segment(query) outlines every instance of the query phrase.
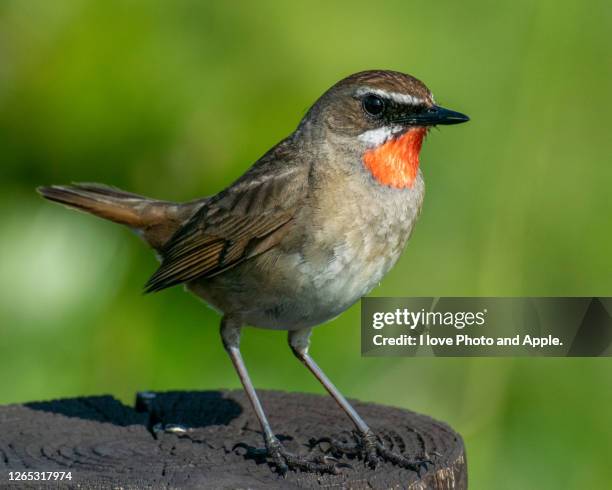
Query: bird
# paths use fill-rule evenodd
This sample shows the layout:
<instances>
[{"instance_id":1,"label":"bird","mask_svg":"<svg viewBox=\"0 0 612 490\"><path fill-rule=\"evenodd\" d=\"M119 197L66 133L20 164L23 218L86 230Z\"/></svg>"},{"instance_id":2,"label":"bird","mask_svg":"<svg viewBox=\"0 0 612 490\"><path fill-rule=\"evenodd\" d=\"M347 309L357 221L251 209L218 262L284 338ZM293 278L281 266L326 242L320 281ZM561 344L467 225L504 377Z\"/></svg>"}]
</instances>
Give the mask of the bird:
<instances>
[{"instance_id":1,"label":"bird","mask_svg":"<svg viewBox=\"0 0 612 490\"><path fill-rule=\"evenodd\" d=\"M221 313L220 336L262 429L265 459L274 471L339 472L337 458L309 459L288 451L275 434L262 407L240 351L241 332L245 326L286 331L291 352L309 369L354 424L355 446L366 464L374 468L382 461L417 470L427 461L413 461L386 448L381 438L371 429L308 353L312 328L335 318L378 285L403 252L421 211L425 190L419 155L426 134L435 126L465 123L470 117L437 105L430 90L419 79L404 73L387 70L369 70L353 74L335 83L309 108L294 131L259 158L240 178L217 194L182 203L153 199L101 184L89 183L43 186L36 189L45 198L126 226L136 231L155 252L162 263L145 285L145 292L155 292L180 284Z\"/></svg>"}]
</instances>

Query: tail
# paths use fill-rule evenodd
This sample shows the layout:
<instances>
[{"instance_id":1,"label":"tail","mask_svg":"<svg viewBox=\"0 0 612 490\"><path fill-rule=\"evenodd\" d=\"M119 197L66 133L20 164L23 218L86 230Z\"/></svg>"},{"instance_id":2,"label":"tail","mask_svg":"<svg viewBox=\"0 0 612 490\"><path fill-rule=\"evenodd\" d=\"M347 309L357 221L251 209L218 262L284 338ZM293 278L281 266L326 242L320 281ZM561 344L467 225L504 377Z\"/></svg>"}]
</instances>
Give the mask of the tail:
<instances>
[{"instance_id":1,"label":"tail","mask_svg":"<svg viewBox=\"0 0 612 490\"><path fill-rule=\"evenodd\" d=\"M84 211L114 222L128 226L133 229L140 230L144 240L159 251L175 232L197 209L197 203L180 204L152 199L101 184L85 183L76 184L60 186L56 185L39 187L37 191L46 199L63 204L69 207Z\"/></svg>"},{"instance_id":2,"label":"tail","mask_svg":"<svg viewBox=\"0 0 612 490\"><path fill-rule=\"evenodd\" d=\"M45 198L79 210L85 211L108 220L135 228L140 228L144 226L142 209L144 204L155 202L142 196L130 193L108 186L97 184L82 183L73 185L59 186L55 185L39 187L37 191Z\"/></svg>"}]
</instances>

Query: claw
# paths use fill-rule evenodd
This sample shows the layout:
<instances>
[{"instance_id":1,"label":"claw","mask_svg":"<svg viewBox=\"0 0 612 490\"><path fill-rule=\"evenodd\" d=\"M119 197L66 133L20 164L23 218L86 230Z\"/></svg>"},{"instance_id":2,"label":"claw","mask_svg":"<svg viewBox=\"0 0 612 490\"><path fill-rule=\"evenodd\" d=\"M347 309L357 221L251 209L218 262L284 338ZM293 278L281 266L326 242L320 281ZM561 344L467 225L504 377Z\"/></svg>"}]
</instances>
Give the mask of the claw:
<instances>
[{"instance_id":1,"label":"claw","mask_svg":"<svg viewBox=\"0 0 612 490\"><path fill-rule=\"evenodd\" d=\"M387 461L397 466L415 471L420 479L429 469L428 465L434 465L426 452L424 459L410 460L400 453L388 449L381 438L375 435L371 430L364 434L354 432L336 437L325 437L318 439L310 439L309 444L310 452L317 448L324 454L320 457L308 458L295 455L287 450L277 438L267 441L265 449L252 447L242 443L236 444L233 448L234 453L237 448L245 449L243 455L247 458L257 459L261 462L267 462L276 472L285 478L289 470L297 470L308 472L338 474L342 468L354 468L351 464L338 461L340 457L345 456L362 459L370 468L375 469L383 461Z\"/></svg>"},{"instance_id":2,"label":"claw","mask_svg":"<svg viewBox=\"0 0 612 490\"><path fill-rule=\"evenodd\" d=\"M370 468L375 469L381 461L387 461L393 464L416 472L420 479L428 470L428 464L434 465L427 455L421 460L410 460L401 454L390 450L384 444L381 438L375 435L371 430L363 434L356 432L351 433L354 442L344 441L339 438L328 437L310 441L311 449L321 444L329 445L326 449L320 448L324 453L331 453L338 456L345 455L350 457L355 456L363 460Z\"/></svg>"},{"instance_id":3,"label":"claw","mask_svg":"<svg viewBox=\"0 0 612 490\"><path fill-rule=\"evenodd\" d=\"M351 468L351 465L339 463L336 458L328 455L324 455L320 457L311 459L305 458L294 454L290 452L282 445L278 439L274 438L273 440L267 441L265 449L255 448L243 443L239 443L234 446L232 450L234 451L239 448L246 451L242 454L247 458L259 459L263 462L267 462L281 477L286 477L289 470L298 470L306 472L337 474L341 468Z\"/></svg>"},{"instance_id":4,"label":"claw","mask_svg":"<svg viewBox=\"0 0 612 490\"><path fill-rule=\"evenodd\" d=\"M427 459L417 460L408 460L405 456L387 449L381 442L377 442L377 448L379 453L384 459L389 461L398 466L415 471L420 478L422 477L421 470L423 467L426 473L428 469L427 464L434 464L431 460Z\"/></svg>"}]
</instances>

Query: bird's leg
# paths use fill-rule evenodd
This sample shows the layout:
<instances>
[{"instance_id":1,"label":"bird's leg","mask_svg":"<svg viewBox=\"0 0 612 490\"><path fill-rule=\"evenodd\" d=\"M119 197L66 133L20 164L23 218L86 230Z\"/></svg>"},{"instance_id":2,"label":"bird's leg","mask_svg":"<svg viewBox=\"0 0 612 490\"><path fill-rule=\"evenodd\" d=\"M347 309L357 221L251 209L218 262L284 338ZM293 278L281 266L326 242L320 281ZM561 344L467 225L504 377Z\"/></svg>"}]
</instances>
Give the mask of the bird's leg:
<instances>
[{"instance_id":1,"label":"bird's leg","mask_svg":"<svg viewBox=\"0 0 612 490\"><path fill-rule=\"evenodd\" d=\"M284 475L289 469L316 472L337 474L338 466L329 458L324 458L317 460L310 460L294 455L285 449L273 432L252 383L245 365L239 348L241 328L241 324L228 318L224 317L221 323L221 335L224 346L229 355L257 417L262 429L266 450L266 454L271 460L270 462L278 472Z\"/></svg>"},{"instance_id":2,"label":"bird's leg","mask_svg":"<svg viewBox=\"0 0 612 490\"><path fill-rule=\"evenodd\" d=\"M288 338L290 347L296 356L313 374L353 422L356 428L357 444L353 445L337 441L327 440L338 452L350 454L360 453L371 467L375 468L381 458L396 465L420 472L421 468L432 462L426 459L413 462L400 454L387 449L379 438L374 433L350 404L320 368L308 353L310 342L311 328L306 328L289 332Z\"/></svg>"},{"instance_id":3,"label":"bird's leg","mask_svg":"<svg viewBox=\"0 0 612 490\"><path fill-rule=\"evenodd\" d=\"M368 461L372 461L376 459L376 437L368 426L315 362L308 353L310 342L311 328L289 331L289 344L293 352L296 356L314 375L343 410L349 417L355 425L358 432L362 438L364 444L365 456Z\"/></svg>"}]
</instances>

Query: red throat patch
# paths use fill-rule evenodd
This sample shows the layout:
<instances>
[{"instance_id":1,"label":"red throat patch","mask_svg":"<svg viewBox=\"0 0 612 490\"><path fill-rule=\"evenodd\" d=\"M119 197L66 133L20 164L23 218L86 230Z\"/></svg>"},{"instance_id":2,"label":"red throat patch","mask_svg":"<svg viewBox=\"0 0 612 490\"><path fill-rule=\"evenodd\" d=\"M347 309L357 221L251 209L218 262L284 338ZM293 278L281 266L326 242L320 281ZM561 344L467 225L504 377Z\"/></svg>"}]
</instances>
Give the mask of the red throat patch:
<instances>
[{"instance_id":1,"label":"red throat patch","mask_svg":"<svg viewBox=\"0 0 612 490\"><path fill-rule=\"evenodd\" d=\"M424 137L427 132L427 128L414 128L396 138L391 139L379 146L366 151L362 161L378 183L395 188L411 188L417 176L419 165L419 155Z\"/></svg>"}]
</instances>

